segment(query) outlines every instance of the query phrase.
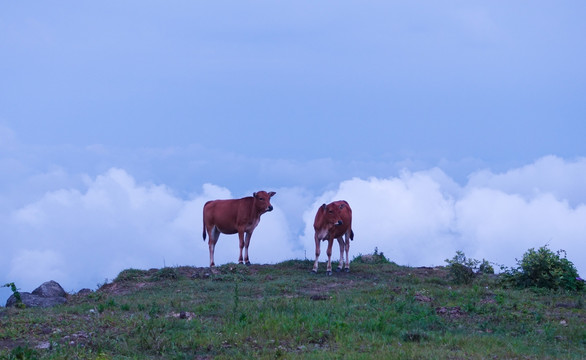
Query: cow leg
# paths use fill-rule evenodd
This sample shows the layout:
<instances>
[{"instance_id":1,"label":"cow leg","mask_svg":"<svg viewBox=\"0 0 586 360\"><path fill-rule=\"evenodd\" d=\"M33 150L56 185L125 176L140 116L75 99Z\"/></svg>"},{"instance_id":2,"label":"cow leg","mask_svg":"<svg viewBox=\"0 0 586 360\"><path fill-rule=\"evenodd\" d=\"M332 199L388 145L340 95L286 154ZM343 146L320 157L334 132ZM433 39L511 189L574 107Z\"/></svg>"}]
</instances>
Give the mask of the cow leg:
<instances>
[{"instance_id":1,"label":"cow leg","mask_svg":"<svg viewBox=\"0 0 586 360\"><path fill-rule=\"evenodd\" d=\"M326 253L327 253L328 259L327 266L326 275L331 276L332 274L331 259L333 242L333 238L329 238L328 241L328 245Z\"/></svg>"},{"instance_id":2,"label":"cow leg","mask_svg":"<svg viewBox=\"0 0 586 360\"><path fill-rule=\"evenodd\" d=\"M336 272L340 272L343 269L344 265L344 241L342 237L337 238L337 239L339 246L340 254L340 258L338 266L336 270Z\"/></svg>"},{"instance_id":3,"label":"cow leg","mask_svg":"<svg viewBox=\"0 0 586 360\"><path fill-rule=\"evenodd\" d=\"M250 265L251 264L249 260L248 250L252 233L252 231L248 232L246 232L244 243L244 262L246 265Z\"/></svg>"},{"instance_id":4,"label":"cow leg","mask_svg":"<svg viewBox=\"0 0 586 360\"><path fill-rule=\"evenodd\" d=\"M313 273L317 273L318 269L318 260L320 253L320 240L315 236L315 259L314 265L312 271Z\"/></svg>"},{"instance_id":5,"label":"cow leg","mask_svg":"<svg viewBox=\"0 0 586 360\"><path fill-rule=\"evenodd\" d=\"M214 259L214 254L215 246L218 240L220 233L220 232L215 226L208 230L209 240L209 244L208 242L209 247L210 259L210 267L214 267L215 266Z\"/></svg>"},{"instance_id":6,"label":"cow leg","mask_svg":"<svg viewBox=\"0 0 586 360\"><path fill-rule=\"evenodd\" d=\"M349 264L349 255L350 239L347 233L345 236L345 246L346 260L345 271L348 272L350 271Z\"/></svg>"},{"instance_id":7,"label":"cow leg","mask_svg":"<svg viewBox=\"0 0 586 360\"><path fill-rule=\"evenodd\" d=\"M239 243L239 250L240 250L238 263L241 264L243 264L243 250L245 242L244 241L244 231L238 231Z\"/></svg>"}]
</instances>

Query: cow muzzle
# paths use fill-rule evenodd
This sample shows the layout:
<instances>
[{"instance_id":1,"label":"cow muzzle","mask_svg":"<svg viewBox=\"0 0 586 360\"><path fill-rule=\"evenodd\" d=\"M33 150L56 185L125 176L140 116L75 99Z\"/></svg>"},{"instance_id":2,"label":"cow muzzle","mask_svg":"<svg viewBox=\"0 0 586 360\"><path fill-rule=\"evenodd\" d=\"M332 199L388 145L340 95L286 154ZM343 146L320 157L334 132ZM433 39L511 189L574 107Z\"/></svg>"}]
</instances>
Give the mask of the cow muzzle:
<instances>
[{"instance_id":1,"label":"cow muzzle","mask_svg":"<svg viewBox=\"0 0 586 360\"><path fill-rule=\"evenodd\" d=\"M273 206L271 204L267 209L268 213L269 212L273 210Z\"/></svg>"},{"instance_id":2,"label":"cow muzzle","mask_svg":"<svg viewBox=\"0 0 586 360\"><path fill-rule=\"evenodd\" d=\"M341 220L337 220L339 221L334 224L337 226L343 225L343 221Z\"/></svg>"}]
</instances>

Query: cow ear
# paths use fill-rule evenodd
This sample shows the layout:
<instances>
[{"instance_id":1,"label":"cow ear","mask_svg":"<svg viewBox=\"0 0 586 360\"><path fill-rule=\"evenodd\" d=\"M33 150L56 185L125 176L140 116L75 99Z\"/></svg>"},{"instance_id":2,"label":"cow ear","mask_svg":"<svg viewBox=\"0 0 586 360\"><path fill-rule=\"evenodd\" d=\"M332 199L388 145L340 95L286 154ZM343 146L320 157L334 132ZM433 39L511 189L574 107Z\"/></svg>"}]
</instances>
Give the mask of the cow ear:
<instances>
[{"instance_id":1,"label":"cow ear","mask_svg":"<svg viewBox=\"0 0 586 360\"><path fill-rule=\"evenodd\" d=\"M320 208L321 211L325 212L326 210L326 204L324 203Z\"/></svg>"},{"instance_id":2,"label":"cow ear","mask_svg":"<svg viewBox=\"0 0 586 360\"><path fill-rule=\"evenodd\" d=\"M253 192L253 197L256 197L256 192Z\"/></svg>"},{"instance_id":3,"label":"cow ear","mask_svg":"<svg viewBox=\"0 0 586 360\"><path fill-rule=\"evenodd\" d=\"M277 192L272 191L270 192L269 192L268 196L269 194L269 198L270 197L274 196L276 193Z\"/></svg>"}]
</instances>

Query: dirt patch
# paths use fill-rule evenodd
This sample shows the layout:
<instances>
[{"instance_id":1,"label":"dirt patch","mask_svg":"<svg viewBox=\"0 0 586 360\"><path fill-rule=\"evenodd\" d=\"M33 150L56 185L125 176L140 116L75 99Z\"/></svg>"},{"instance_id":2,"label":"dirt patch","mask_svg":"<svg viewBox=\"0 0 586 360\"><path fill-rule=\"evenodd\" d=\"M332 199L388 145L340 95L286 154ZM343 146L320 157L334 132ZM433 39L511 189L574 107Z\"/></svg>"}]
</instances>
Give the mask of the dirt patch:
<instances>
[{"instance_id":1,"label":"dirt patch","mask_svg":"<svg viewBox=\"0 0 586 360\"><path fill-rule=\"evenodd\" d=\"M417 293L414 297L415 300L421 302L427 303L432 302L432 298L419 293Z\"/></svg>"},{"instance_id":2,"label":"dirt patch","mask_svg":"<svg viewBox=\"0 0 586 360\"><path fill-rule=\"evenodd\" d=\"M444 317L452 319L455 319L463 317L466 315L464 311L458 306L454 306L456 307L438 307L435 309L437 314Z\"/></svg>"},{"instance_id":3,"label":"dirt patch","mask_svg":"<svg viewBox=\"0 0 586 360\"><path fill-rule=\"evenodd\" d=\"M73 334L63 336L62 341L67 344L71 346L80 345L85 345L89 343L91 339L92 335L91 333L88 333L84 331L77 331L79 332L71 333Z\"/></svg>"},{"instance_id":4,"label":"dirt patch","mask_svg":"<svg viewBox=\"0 0 586 360\"><path fill-rule=\"evenodd\" d=\"M317 296L317 297L322 296L326 296L331 297L329 295L325 295L344 285L339 282L332 282L324 284L325 283L315 283L311 282L308 287L300 288L298 293L309 295L311 298Z\"/></svg>"},{"instance_id":5,"label":"dirt patch","mask_svg":"<svg viewBox=\"0 0 586 360\"><path fill-rule=\"evenodd\" d=\"M106 284L96 291L98 292L114 295L127 295L139 290L148 288L154 285L152 283L142 282L116 282L112 283Z\"/></svg>"},{"instance_id":6,"label":"dirt patch","mask_svg":"<svg viewBox=\"0 0 586 360\"><path fill-rule=\"evenodd\" d=\"M213 274L215 274L214 268L200 268L183 266L176 268L176 269L179 275L190 279L204 278L208 278Z\"/></svg>"}]
</instances>

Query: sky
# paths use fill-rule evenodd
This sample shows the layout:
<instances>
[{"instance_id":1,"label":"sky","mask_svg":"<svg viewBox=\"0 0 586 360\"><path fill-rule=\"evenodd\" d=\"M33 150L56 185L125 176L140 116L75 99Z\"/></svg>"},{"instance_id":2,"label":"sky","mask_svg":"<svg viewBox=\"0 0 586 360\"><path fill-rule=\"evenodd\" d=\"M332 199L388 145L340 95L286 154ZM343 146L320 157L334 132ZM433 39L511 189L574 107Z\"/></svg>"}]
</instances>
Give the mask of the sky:
<instances>
[{"instance_id":1,"label":"sky","mask_svg":"<svg viewBox=\"0 0 586 360\"><path fill-rule=\"evenodd\" d=\"M31 291L44 281L55 280L72 293L84 288L95 289L125 269L210 265L207 244L202 238L202 207L206 200L249 196L257 190L275 191L273 212L264 215L251 240L250 255L252 263L275 263L290 259L314 259L313 219L320 204L345 198L353 208L355 238L350 247L350 258L377 250L401 266L439 266L461 249L468 257L513 267L529 248L564 249L582 276L586 275L586 120L586 30L584 2L426 1L178 1L129 1L34 3L2 2L0 14L0 284L15 282L22 291ZM238 261L237 236L221 235L216 250L216 265ZM11 293L0 287L0 306Z\"/></svg>"}]
</instances>

